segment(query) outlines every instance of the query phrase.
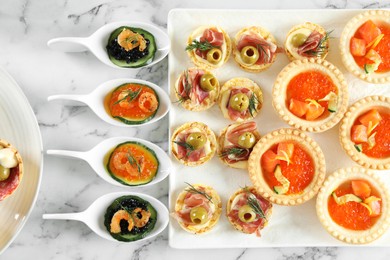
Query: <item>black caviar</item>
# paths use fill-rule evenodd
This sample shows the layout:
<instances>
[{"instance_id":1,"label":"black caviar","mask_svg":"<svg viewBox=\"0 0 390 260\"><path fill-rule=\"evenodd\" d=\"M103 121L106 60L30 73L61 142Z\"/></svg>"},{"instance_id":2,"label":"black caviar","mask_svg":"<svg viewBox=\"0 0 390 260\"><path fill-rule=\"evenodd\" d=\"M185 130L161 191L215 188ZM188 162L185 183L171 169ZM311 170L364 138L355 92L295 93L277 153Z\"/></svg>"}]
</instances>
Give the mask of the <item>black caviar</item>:
<instances>
[{"instance_id":1,"label":"black caviar","mask_svg":"<svg viewBox=\"0 0 390 260\"><path fill-rule=\"evenodd\" d=\"M130 63L135 62L147 55L149 54L148 46L149 48L150 43L149 39L145 38L146 44L146 48L142 51L140 51L138 47L135 48L131 50L127 51L122 47L118 44L117 38L114 38L106 47L108 54L114 58L118 60L121 60L127 62L125 63ZM141 35L142 37L146 37L142 34Z\"/></svg>"}]
</instances>

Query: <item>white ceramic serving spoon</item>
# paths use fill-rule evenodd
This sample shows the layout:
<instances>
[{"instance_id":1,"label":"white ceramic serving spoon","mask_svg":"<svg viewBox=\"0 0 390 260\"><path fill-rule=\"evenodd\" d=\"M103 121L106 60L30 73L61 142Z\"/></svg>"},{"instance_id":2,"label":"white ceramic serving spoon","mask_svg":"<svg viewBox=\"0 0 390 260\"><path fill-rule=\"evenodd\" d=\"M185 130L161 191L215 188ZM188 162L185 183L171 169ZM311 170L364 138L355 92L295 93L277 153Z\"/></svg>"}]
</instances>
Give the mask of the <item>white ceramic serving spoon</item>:
<instances>
[{"instance_id":1,"label":"white ceramic serving spoon","mask_svg":"<svg viewBox=\"0 0 390 260\"><path fill-rule=\"evenodd\" d=\"M149 124L158 121L166 115L170 109L170 100L168 96L165 91L158 86L150 82L142 80L137 79L123 78L108 81L101 84L93 91L89 94L85 95L54 95L47 97L48 101L57 100L68 100L81 102L89 106L94 112L94 113L104 121L112 125L116 126L131 127ZM150 120L144 123L140 124L126 124L120 120L116 119L109 115L104 106L104 101L105 97L117 87L126 83L133 83L146 85L154 89L158 96L159 100L159 107L157 112L154 117Z\"/></svg>"},{"instance_id":2,"label":"white ceramic serving spoon","mask_svg":"<svg viewBox=\"0 0 390 260\"><path fill-rule=\"evenodd\" d=\"M108 240L117 242L126 243L130 243L116 240L110 234L104 225L104 216L108 207L109 207L114 200L122 196L128 195L137 196L149 202L154 208L157 212L157 220L155 226L152 231L143 238L134 242L152 238L162 232L166 227L168 223L169 219L169 213L166 207L158 200L148 195L139 193L119 192L114 193L110 193L102 196L94 201L85 211L76 213L43 214L42 217L43 219L66 220L76 220L84 223L93 231L99 236Z\"/></svg>"},{"instance_id":3,"label":"white ceramic serving spoon","mask_svg":"<svg viewBox=\"0 0 390 260\"><path fill-rule=\"evenodd\" d=\"M150 24L138 22L126 21L121 22L116 22L107 24L98 29L95 33L88 37L67 37L55 38L48 41L48 46L53 49L64 52L83 52L88 50L94 54L100 61L113 68L126 69L139 69L137 68L130 68L120 67L114 64L109 58L106 48L111 33L121 26L127 26L137 28L141 28L151 33L154 37L156 42L157 50L152 62L149 63L142 67L152 66L160 61L169 53L170 47L170 42L167 34L160 29Z\"/></svg>"},{"instance_id":4,"label":"white ceramic serving spoon","mask_svg":"<svg viewBox=\"0 0 390 260\"><path fill-rule=\"evenodd\" d=\"M107 154L114 148L119 144L130 141L140 143L146 146L155 152L156 155L159 162L159 166L158 171L155 177L151 182L141 185L143 187L152 185L161 181L166 178L172 169L172 164L170 159L166 153L162 149L156 145L143 139L127 137L114 137L103 141L90 150L83 152L78 151L58 150L47 150L47 155L57 155L67 157L71 157L81 159L87 162L100 177L109 183L118 186L130 188L138 187L140 186L130 186L122 184L117 181L111 177L106 168L104 161Z\"/></svg>"}]
</instances>

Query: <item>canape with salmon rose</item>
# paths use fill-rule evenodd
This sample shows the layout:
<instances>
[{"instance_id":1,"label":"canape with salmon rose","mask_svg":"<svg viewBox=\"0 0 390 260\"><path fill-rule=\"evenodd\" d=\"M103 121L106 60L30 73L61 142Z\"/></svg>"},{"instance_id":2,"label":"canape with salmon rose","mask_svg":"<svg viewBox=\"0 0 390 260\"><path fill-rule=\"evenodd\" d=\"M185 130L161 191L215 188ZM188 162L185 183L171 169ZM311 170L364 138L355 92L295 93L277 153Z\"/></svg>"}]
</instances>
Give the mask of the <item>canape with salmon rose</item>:
<instances>
[{"instance_id":1,"label":"canape with salmon rose","mask_svg":"<svg viewBox=\"0 0 390 260\"><path fill-rule=\"evenodd\" d=\"M215 104L218 98L220 89L219 82L215 76L210 71L198 68L191 68L186 70L180 75L175 84L175 93L179 103L187 110L196 111L201 111L206 110Z\"/></svg>"},{"instance_id":2,"label":"canape with salmon rose","mask_svg":"<svg viewBox=\"0 0 390 260\"><path fill-rule=\"evenodd\" d=\"M185 231L196 234L200 234L208 232L216 225L219 220L222 210L222 205L221 200L217 192L211 187L201 184L188 184L188 187L183 190L179 195L176 201L174 212L171 215L177 220L179 224Z\"/></svg>"},{"instance_id":3,"label":"canape with salmon rose","mask_svg":"<svg viewBox=\"0 0 390 260\"><path fill-rule=\"evenodd\" d=\"M218 155L221 160L229 166L235 168L247 169L247 161L254 145L255 145L260 138L260 134L257 130L256 122L250 121L251 122L235 123L230 125L222 130L218 138Z\"/></svg>"},{"instance_id":4,"label":"canape with salmon rose","mask_svg":"<svg viewBox=\"0 0 390 260\"><path fill-rule=\"evenodd\" d=\"M231 41L229 35L221 28L217 26L201 26L192 33L188 39L186 50L191 60L196 66L207 69L215 69L221 67L227 61L230 56L231 50Z\"/></svg>"},{"instance_id":5,"label":"canape with salmon rose","mask_svg":"<svg viewBox=\"0 0 390 260\"><path fill-rule=\"evenodd\" d=\"M219 106L225 118L238 122L248 121L256 117L256 116L262 107L263 101L263 97L262 92L259 86L253 81L247 78L233 78L225 83L221 88L220 95L218 100Z\"/></svg>"},{"instance_id":6,"label":"canape with salmon rose","mask_svg":"<svg viewBox=\"0 0 390 260\"><path fill-rule=\"evenodd\" d=\"M227 204L226 211L227 216L229 221L235 229L247 234L255 234L260 237L260 231L267 225L271 215L273 206L270 202L259 195L254 187L246 187L238 190L231 196Z\"/></svg>"},{"instance_id":7,"label":"canape with salmon rose","mask_svg":"<svg viewBox=\"0 0 390 260\"><path fill-rule=\"evenodd\" d=\"M261 27L251 26L253 27L249 27L241 29L236 35L233 42L233 53L235 60L239 65L243 69L250 72L259 72L264 70L270 67L274 62L276 57L279 50L275 39L273 35L265 29Z\"/></svg>"},{"instance_id":8,"label":"canape with salmon rose","mask_svg":"<svg viewBox=\"0 0 390 260\"><path fill-rule=\"evenodd\" d=\"M329 40L331 32L327 32L322 26L309 22L305 22L304 24L296 25L288 32L287 37L285 43L285 50L288 57L291 61L296 59L313 58L318 58L325 59L329 51Z\"/></svg>"},{"instance_id":9,"label":"canape with salmon rose","mask_svg":"<svg viewBox=\"0 0 390 260\"><path fill-rule=\"evenodd\" d=\"M214 155L216 150L217 144L216 138L214 133L208 126L203 123L199 122L190 122L182 125L175 129L172 135L171 142L171 148L173 156L181 163L187 166L197 166L202 164L210 160Z\"/></svg>"}]
</instances>

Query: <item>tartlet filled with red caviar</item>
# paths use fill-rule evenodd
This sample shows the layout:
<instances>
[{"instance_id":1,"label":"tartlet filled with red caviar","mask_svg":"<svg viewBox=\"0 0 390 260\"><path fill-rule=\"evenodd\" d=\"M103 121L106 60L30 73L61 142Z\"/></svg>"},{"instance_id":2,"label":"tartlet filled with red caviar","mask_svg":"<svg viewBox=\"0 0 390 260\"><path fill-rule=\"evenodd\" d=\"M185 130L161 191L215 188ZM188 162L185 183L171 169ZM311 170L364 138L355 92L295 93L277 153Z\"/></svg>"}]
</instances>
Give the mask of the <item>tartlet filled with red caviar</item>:
<instances>
[{"instance_id":1,"label":"tartlet filled with red caviar","mask_svg":"<svg viewBox=\"0 0 390 260\"><path fill-rule=\"evenodd\" d=\"M340 141L345 151L352 159L363 167L379 170L390 169L390 98L383 96L369 96L355 102L348 110L340 126Z\"/></svg>"},{"instance_id":2,"label":"tartlet filled with red caviar","mask_svg":"<svg viewBox=\"0 0 390 260\"><path fill-rule=\"evenodd\" d=\"M309 200L315 196L320 188L325 177L326 172L325 159L324 155L318 144L312 139L302 132L296 129L280 129L272 132L262 137L254 147L248 161L248 166L249 176L254 186L261 196L274 203L282 205L296 205L301 204Z\"/></svg>"},{"instance_id":3,"label":"tartlet filled with red caviar","mask_svg":"<svg viewBox=\"0 0 390 260\"><path fill-rule=\"evenodd\" d=\"M229 59L231 51L232 46L231 41L229 36L221 27L215 26L201 26L194 31L188 38L186 50L192 62L197 66L202 68L212 70L221 67Z\"/></svg>"},{"instance_id":4,"label":"tartlet filled with red caviar","mask_svg":"<svg viewBox=\"0 0 390 260\"><path fill-rule=\"evenodd\" d=\"M390 82L390 51L389 47L390 41L390 10L369 10L354 17L348 22L343 31L340 38L340 47L342 60L346 68L357 77L368 82L375 83L383 83Z\"/></svg>"},{"instance_id":5,"label":"tartlet filled with red caviar","mask_svg":"<svg viewBox=\"0 0 390 260\"><path fill-rule=\"evenodd\" d=\"M279 74L274 84L272 93L273 99L273 105L279 116L290 125L305 131L316 132L322 132L331 128L340 121L348 106L348 87L343 75L334 65L325 60L309 58L311 59L296 60L287 65Z\"/></svg>"},{"instance_id":6,"label":"tartlet filled with red caviar","mask_svg":"<svg viewBox=\"0 0 390 260\"><path fill-rule=\"evenodd\" d=\"M377 239L384 234L389 225L390 218L389 209L389 194L386 188L379 178L372 172L360 167L339 169L326 179L323 186L320 191L317 198L316 208L318 217L321 223L330 234L341 241L353 244L362 244L369 243Z\"/></svg>"}]
</instances>

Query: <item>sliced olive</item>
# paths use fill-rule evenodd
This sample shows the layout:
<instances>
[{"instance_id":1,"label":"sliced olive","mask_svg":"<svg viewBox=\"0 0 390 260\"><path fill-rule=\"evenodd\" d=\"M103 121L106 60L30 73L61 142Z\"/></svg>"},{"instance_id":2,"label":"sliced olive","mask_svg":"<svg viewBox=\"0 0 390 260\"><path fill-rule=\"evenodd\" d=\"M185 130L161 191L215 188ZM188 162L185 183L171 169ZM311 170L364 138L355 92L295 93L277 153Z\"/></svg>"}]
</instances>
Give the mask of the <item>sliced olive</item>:
<instances>
[{"instance_id":1,"label":"sliced olive","mask_svg":"<svg viewBox=\"0 0 390 260\"><path fill-rule=\"evenodd\" d=\"M298 33L296 34L292 37L291 42L293 46L298 48L299 47L306 41L307 37L307 36L301 33Z\"/></svg>"},{"instance_id":2,"label":"sliced olive","mask_svg":"<svg viewBox=\"0 0 390 260\"><path fill-rule=\"evenodd\" d=\"M196 150L202 148L205 144L207 140L206 136L203 133L199 132L195 132L190 134L189 135L186 140L186 143L190 145Z\"/></svg>"},{"instance_id":3,"label":"sliced olive","mask_svg":"<svg viewBox=\"0 0 390 260\"><path fill-rule=\"evenodd\" d=\"M207 52L207 61L214 65L219 63L221 61L222 57L222 52L221 50L217 48L213 48Z\"/></svg>"},{"instance_id":4,"label":"sliced olive","mask_svg":"<svg viewBox=\"0 0 390 260\"><path fill-rule=\"evenodd\" d=\"M218 83L217 79L211 74L209 73L205 73L207 74L202 75L200 81L200 85L203 90L208 92L214 90L216 87Z\"/></svg>"},{"instance_id":5,"label":"sliced olive","mask_svg":"<svg viewBox=\"0 0 390 260\"><path fill-rule=\"evenodd\" d=\"M243 147L248 149L253 147L256 141L256 138L254 134L250 132L246 132L239 136L238 141L239 146Z\"/></svg>"},{"instance_id":6,"label":"sliced olive","mask_svg":"<svg viewBox=\"0 0 390 260\"><path fill-rule=\"evenodd\" d=\"M0 166L0 181L6 180L9 177L10 173L10 169L8 168L6 168L1 165Z\"/></svg>"},{"instance_id":7,"label":"sliced olive","mask_svg":"<svg viewBox=\"0 0 390 260\"><path fill-rule=\"evenodd\" d=\"M238 212L239 219L243 222L247 223L248 222L253 222L256 218L256 214L250 206L246 204L241 207L240 208Z\"/></svg>"},{"instance_id":8,"label":"sliced olive","mask_svg":"<svg viewBox=\"0 0 390 260\"><path fill-rule=\"evenodd\" d=\"M248 65L252 65L255 64L259 57L259 54L258 49L252 46L246 46L241 50L240 55L243 62Z\"/></svg>"},{"instance_id":9,"label":"sliced olive","mask_svg":"<svg viewBox=\"0 0 390 260\"><path fill-rule=\"evenodd\" d=\"M229 103L230 107L235 110L241 112L246 110L247 109L248 109L249 104L249 100L248 96L242 93L237 93L230 98Z\"/></svg>"},{"instance_id":10,"label":"sliced olive","mask_svg":"<svg viewBox=\"0 0 390 260\"><path fill-rule=\"evenodd\" d=\"M207 210L203 207L195 207L191 209L190 214L191 221L195 224L203 224L207 222L208 220L208 214Z\"/></svg>"}]
</instances>

